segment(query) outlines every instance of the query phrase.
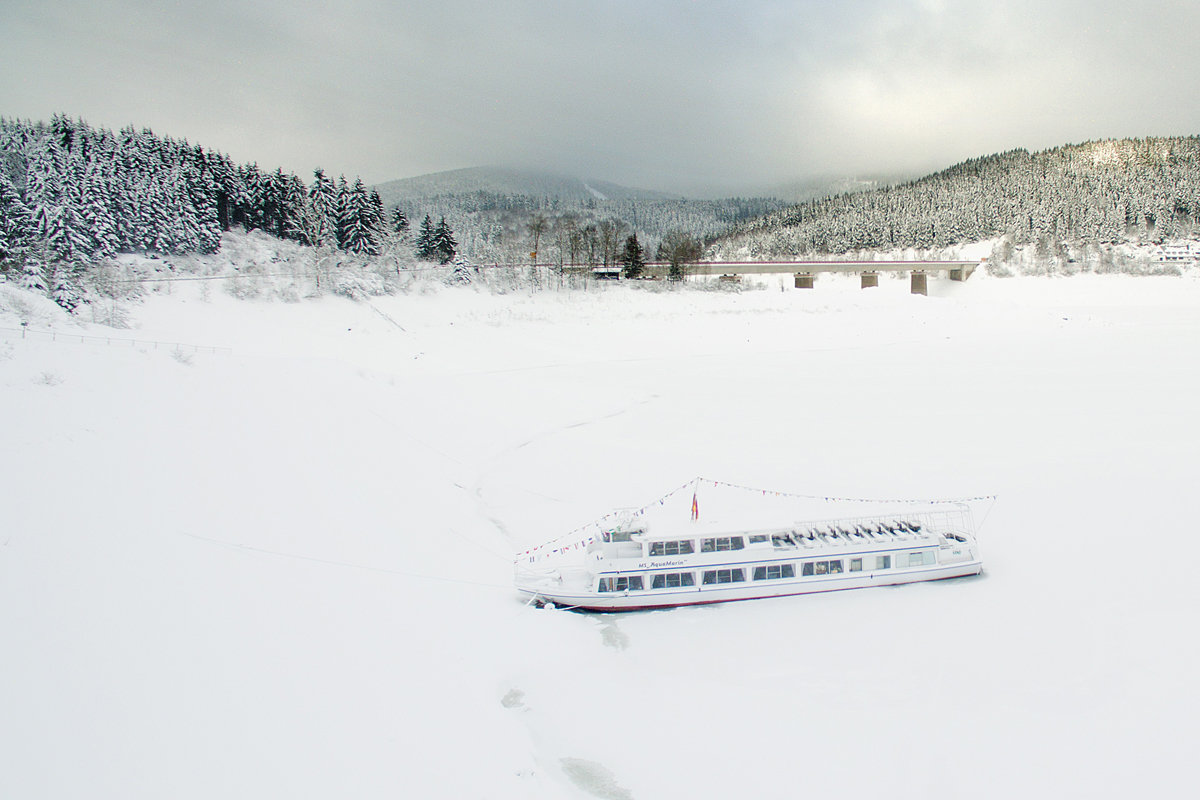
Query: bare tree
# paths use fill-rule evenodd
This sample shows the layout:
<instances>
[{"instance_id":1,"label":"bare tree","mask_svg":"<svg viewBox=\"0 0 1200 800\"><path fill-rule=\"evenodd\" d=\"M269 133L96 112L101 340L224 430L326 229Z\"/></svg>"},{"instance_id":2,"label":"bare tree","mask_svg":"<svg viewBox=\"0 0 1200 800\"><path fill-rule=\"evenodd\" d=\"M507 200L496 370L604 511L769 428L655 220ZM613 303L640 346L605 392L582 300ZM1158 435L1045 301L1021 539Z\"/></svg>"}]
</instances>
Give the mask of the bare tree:
<instances>
[{"instance_id":1,"label":"bare tree","mask_svg":"<svg viewBox=\"0 0 1200 800\"><path fill-rule=\"evenodd\" d=\"M557 255L559 280L561 286L565 272L564 265L574 265L578 249L578 217L574 214L568 213L562 215L555 220L553 229L554 239Z\"/></svg>"},{"instance_id":2,"label":"bare tree","mask_svg":"<svg viewBox=\"0 0 1200 800\"><path fill-rule=\"evenodd\" d=\"M599 238L599 245L602 263L606 267L615 264L623 241L621 237L626 227L625 223L619 220L611 218L607 218L599 222L597 227Z\"/></svg>"},{"instance_id":3,"label":"bare tree","mask_svg":"<svg viewBox=\"0 0 1200 800\"><path fill-rule=\"evenodd\" d=\"M572 213L562 215L557 221L555 228L558 247L560 255L560 264L565 254L567 264L576 265L582 246L582 239L578 216Z\"/></svg>"},{"instance_id":4,"label":"bare tree","mask_svg":"<svg viewBox=\"0 0 1200 800\"><path fill-rule=\"evenodd\" d=\"M672 280L682 280L686 274L686 265L697 261L702 257L703 247L700 241L688 233L675 229L667 233L659 245L657 252L659 259L667 261L669 265L668 277Z\"/></svg>"},{"instance_id":5,"label":"bare tree","mask_svg":"<svg viewBox=\"0 0 1200 800\"><path fill-rule=\"evenodd\" d=\"M581 230L582 249L586 255L586 261L589 266L593 266L597 263L597 259L600 249L600 236L598 228L595 224L589 224Z\"/></svg>"},{"instance_id":6,"label":"bare tree","mask_svg":"<svg viewBox=\"0 0 1200 800\"><path fill-rule=\"evenodd\" d=\"M531 259L536 262L537 254L540 247L540 239L544 235L548 228L548 222L545 216L541 214L535 214L530 220L528 224L528 230L530 235L533 239L533 247L531 253Z\"/></svg>"}]
</instances>

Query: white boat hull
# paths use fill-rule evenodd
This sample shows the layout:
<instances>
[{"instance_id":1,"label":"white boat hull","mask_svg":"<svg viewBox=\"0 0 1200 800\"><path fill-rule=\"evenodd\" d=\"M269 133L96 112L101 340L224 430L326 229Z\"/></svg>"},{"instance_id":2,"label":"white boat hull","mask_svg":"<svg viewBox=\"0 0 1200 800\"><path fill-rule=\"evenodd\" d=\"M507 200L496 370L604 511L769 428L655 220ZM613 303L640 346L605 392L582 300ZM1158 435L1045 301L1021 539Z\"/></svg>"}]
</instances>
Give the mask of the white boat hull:
<instances>
[{"instance_id":1,"label":"white boat hull","mask_svg":"<svg viewBox=\"0 0 1200 800\"><path fill-rule=\"evenodd\" d=\"M548 585L517 584L518 591L526 601L545 602L568 608L599 611L632 611L790 596L841 590L887 586L971 576L982 573L982 560L971 560L963 562L883 571L811 576L769 581L756 581L727 584L605 593L584 590L574 591Z\"/></svg>"}]
</instances>

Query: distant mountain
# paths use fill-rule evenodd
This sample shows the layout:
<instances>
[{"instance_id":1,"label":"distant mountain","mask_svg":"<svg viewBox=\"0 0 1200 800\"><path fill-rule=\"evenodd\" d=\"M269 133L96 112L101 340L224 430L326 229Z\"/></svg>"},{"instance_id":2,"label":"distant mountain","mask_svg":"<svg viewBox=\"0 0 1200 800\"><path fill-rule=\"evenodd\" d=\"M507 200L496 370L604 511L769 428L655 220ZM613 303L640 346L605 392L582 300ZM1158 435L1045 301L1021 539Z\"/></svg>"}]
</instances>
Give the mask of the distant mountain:
<instances>
[{"instance_id":1,"label":"distant mountain","mask_svg":"<svg viewBox=\"0 0 1200 800\"><path fill-rule=\"evenodd\" d=\"M684 193L668 192L630 187L598 179L573 177L544 171L488 166L444 171L385 182L374 186L387 206L411 203L437 197L464 197L470 195L543 198L571 205L597 200L630 201L646 200L655 201L688 199L717 200L734 197L775 199L788 203L798 203L823 197L869 190L912 179L914 175L868 175L864 176L822 175L771 184L718 185L697 187Z\"/></svg>"},{"instance_id":2,"label":"distant mountain","mask_svg":"<svg viewBox=\"0 0 1200 800\"><path fill-rule=\"evenodd\" d=\"M892 252L909 248L933 249L998 239L1007 247L1031 245L1048 258L1071 262L1069 247L1111 245L1128 240L1161 242L1200 234L1200 136L1093 141L1033 153L1020 149L969 160L914 181L872 190L811 200L740 224L715 243L713 253L724 258L778 258L859 251Z\"/></svg>"},{"instance_id":3,"label":"distant mountain","mask_svg":"<svg viewBox=\"0 0 1200 800\"><path fill-rule=\"evenodd\" d=\"M775 198L790 203L800 203L825 197L868 191L911 180L918 176L910 174L893 174L895 175L841 176L816 176L757 188L751 192L741 192L740 194Z\"/></svg>"},{"instance_id":4,"label":"distant mountain","mask_svg":"<svg viewBox=\"0 0 1200 800\"><path fill-rule=\"evenodd\" d=\"M481 195L500 197L531 197L544 198L572 205L605 200L681 200L679 195L634 188L594 179L584 179L545 172L498 167L472 167L389 181L375 186L386 206L410 204L437 198Z\"/></svg>"},{"instance_id":5,"label":"distant mountain","mask_svg":"<svg viewBox=\"0 0 1200 800\"><path fill-rule=\"evenodd\" d=\"M539 217L548 227L537 240L542 257L569 261L596 256L606 264L627 235L635 232L650 255L664 236L674 230L708 240L742 222L781 208L784 204L775 198L747 197L712 200L687 199L681 195L628 187L603 180L575 178L553 173L497 167L478 167L434 173L375 185L385 207L399 206L414 224L427 215L433 220L445 219L453 231L463 255L478 262L517 263L535 249L530 226Z\"/></svg>"}]
</instances>

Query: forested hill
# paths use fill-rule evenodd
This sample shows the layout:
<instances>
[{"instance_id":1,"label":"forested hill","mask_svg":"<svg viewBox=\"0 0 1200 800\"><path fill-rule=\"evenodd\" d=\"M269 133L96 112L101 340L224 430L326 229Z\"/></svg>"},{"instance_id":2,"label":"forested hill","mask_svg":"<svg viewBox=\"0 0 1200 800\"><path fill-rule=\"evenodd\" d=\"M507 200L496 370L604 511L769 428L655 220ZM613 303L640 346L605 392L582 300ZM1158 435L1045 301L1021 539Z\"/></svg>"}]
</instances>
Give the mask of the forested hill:
<instances>
[{"instance_id":1,"label":"forested hill","mask_svg":"<svg viewBox=\"0 0 1200 800\"><path fill-rule=\"evenodd\" d=\"M333 180L318 169L311 189L292 173L261 171L256 164L235 164L225 155L188 142L129 127L116 133L59 115L47 123L0 119L0 269L32 264L38 269L60 264L72 272L121 252L152 252L165 254L212 253L220 246L220 234L236 225L313 245L327 244L355 253L372 254L384 213L383 202L360 181Z\"/></svg>"},{"instance_id":2,"label":"forested hill","mask_svg":"<svg viewBox=\"0 0 1200 800\"><path fill-rule=\"evenodd\" d=\"M498 199L506 197L536 197L569 205L577 205L599 200L667 200L683 198L660 192L628 187L595 179L582 179L546 172L498 167L472 167L389 181L374 186L388 206L417 202L439 197L481 195L497 198L496 206L502 205Z\"/></svg>"},{"instance_id":3,"label":"forested hill","mask_svg":"<svg viewBox=\"0 0 1200 800\"><path fill-rule=\"evenodd\" d=\"M234 228L257 229L353 260L376 257L388 243L401 243L408 224L402 214L388 217L378 193L369 191L360 180L333 179L317 168L311 186L283 170L263 171L255 164L235 164L226 155L180 140L128 127L116 133L59 115L48 123L0 119L0 280L18 280L29 288L44 291L69 310L78 306L89 279L120 252L165 255L212 254L221 246L222 233ZM453 244L448 229L441 241Z\"/></svg>"},{"instance_id":4,"label":"forested hill","mask_svg":"<svg viewBox=\"0 0 1200 800\"><path fill-rule=\"evenodd\" d=\"M1200 229L1200 136L1110 140L1063 146L1036 153L1015 150L970 160L915 181L861 193L840 195L797 205L745 224L713 245L713 253L722 258L779 258L865 250L934 249L1003 237L1009 245L1110 244L1133 238L1158 242L1194 236Z\"/></svg>"}]
</instances>

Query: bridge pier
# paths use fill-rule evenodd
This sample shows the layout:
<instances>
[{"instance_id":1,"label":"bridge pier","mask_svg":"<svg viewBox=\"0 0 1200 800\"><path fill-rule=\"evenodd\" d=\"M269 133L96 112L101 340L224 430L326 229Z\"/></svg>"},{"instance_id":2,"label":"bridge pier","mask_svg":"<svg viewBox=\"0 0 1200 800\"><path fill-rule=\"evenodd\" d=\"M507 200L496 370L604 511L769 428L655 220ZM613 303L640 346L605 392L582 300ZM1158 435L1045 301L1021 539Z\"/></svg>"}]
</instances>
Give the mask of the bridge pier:
<instances>
[{"instance_id":1,"label":"bridge pier","mask_svg":"<svg viewBox=\"0 0 1200 800\"><path fill-rule=\"evenodd\" d=\"M879 281L878 272L872 271L865 271L861 273L861 288L864 289L878 287Z\"/></svg>"},{"instance_id":2,"label":"bridge pier","mask_svg":"<svg viewBox=\"0 0 1200 800\"><path fill-rule=\"evenodd\" d=\"M801 272L797 272L794 281L795 288L806 289L810 289L814 288L815 276L813 273Z\"/></svg>"},{"instance_id":3,"label":"bridge pier","mask_svg":"<svg viewBox=\"0 0 1200 800\"><path fill-rule=\"evenodd\" d=\"M927 296L927 275L924 271L915 270L911 272L910 289L910 294L918 294L923 296Z\"/></svg>"}]
</instances>

